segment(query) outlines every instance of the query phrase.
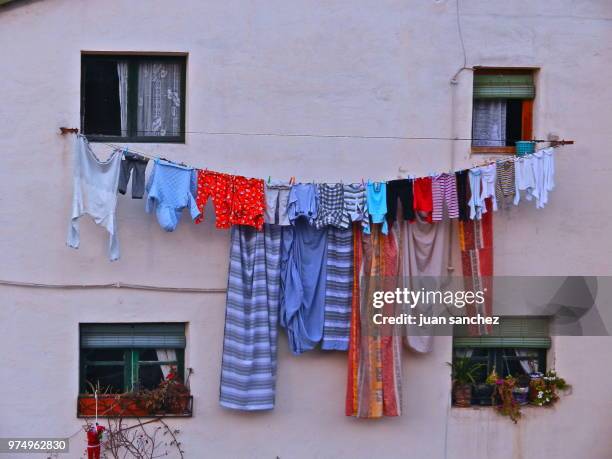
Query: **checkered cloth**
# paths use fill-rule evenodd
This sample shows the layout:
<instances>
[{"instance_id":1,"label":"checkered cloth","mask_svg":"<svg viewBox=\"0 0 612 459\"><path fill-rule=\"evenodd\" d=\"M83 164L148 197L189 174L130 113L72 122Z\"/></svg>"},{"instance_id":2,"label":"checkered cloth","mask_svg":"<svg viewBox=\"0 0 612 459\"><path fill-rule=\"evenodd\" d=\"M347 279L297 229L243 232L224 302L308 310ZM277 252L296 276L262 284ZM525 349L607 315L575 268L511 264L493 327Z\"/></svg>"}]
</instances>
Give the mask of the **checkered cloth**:
<instances>
[{"instance_id":1,"label":"checkered cloth","mask_svg":"<svg viewBox=\"0 0 612 459\"><path fill-rule=\"evenodd\" d=\"M329 225L337 227L341 227L344 213L344 191L342 183L336 184L317 184L318 213L314 223L316 228L319 229Z\"/></svg>"}]
</instances>

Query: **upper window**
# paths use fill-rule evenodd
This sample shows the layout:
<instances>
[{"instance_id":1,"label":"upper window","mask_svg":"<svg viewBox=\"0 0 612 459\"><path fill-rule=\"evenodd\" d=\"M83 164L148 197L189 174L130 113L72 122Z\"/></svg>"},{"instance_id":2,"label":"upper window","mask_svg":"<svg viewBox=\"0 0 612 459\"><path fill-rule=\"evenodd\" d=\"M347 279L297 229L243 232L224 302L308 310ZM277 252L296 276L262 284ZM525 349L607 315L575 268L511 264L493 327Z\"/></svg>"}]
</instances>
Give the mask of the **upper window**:
<instances>
[{"instance_id":1,"label":"upper window","mask_svg":"<svg viewBox=\"0 0 612 459\"><path fill-rule=\"evenodd\" d=\"M488 69L476 69L474 73L472 127L472 152L495 153L514 153L516 141L533 140L533 102L535 95L535 88L533 71L520 69Z\"/></svg>"},{"instance_id":2,"label":"upper window","mask_svg":"<svg viewBox=\"0 0 612 459\"><path fill-rule=\"evenodd\" d=\"M80 393L93 393L95 389L102 393L117 393L134 392L144 389L154 389L172 373L182 382L184 378L185 325L181 323L146 323L142 324L80 324L80 360L81 364Z\"/></svg>"},{"instance_id":3,"label":"upper window","mask_svg":"<svg viewBox=\"0 0 612 459\"><path fill-rule=\"evenodd\" d=\"M106 55L95 54L83 54L81 60L81 131L91 140L105 140L135 142L184 142L185 110L185 88L186 56Z\"/></svg>"}]
</instances>

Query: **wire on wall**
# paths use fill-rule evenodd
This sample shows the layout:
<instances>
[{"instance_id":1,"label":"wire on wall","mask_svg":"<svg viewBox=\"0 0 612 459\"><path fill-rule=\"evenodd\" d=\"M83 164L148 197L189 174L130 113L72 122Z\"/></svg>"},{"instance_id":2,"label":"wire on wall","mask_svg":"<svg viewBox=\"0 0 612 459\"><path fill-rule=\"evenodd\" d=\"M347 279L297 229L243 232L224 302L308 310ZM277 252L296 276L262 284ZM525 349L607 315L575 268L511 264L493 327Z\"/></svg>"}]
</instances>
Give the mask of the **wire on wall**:
<instances>
[{"instance_id":1,"label":"wire on wall","mask_svg":"<svg viewBox=\"0 0 612 459\"><path fill-rule=\"evenodd\" d=\"M157 286L142 284L136 284L117 282L113 283L93 284L56 284L28 282L5 280L0 280L0 286L7 286L33 288L52 289L77 290L96 289L120 289L143 290L163 292L182 293L195 293L218 294L226 294L227 288L204 288L182 287Z\"/></svg>"}]
</instances>

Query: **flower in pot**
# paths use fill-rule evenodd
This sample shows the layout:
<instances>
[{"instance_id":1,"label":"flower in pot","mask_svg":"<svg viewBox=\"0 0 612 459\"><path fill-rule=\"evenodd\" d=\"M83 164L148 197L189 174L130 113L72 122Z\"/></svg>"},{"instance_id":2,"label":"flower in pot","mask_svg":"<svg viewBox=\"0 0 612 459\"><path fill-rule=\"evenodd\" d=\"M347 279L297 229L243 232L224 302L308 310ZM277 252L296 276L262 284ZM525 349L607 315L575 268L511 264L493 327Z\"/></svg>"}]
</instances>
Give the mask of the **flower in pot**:
<instances>
[{"instance_id":1,"label":"flower in pot","mask_svg":"<svg viewBox=\"0 0 612 459\"><path fill-rule=\"evenodd\" d=\"M455 405L459 407L469 407L471 404L472 390L472 386L475 382L475 373L485 364L478 364L472 363L468 357L454 359L454 363L446 362L451 368L451 374L453 385L453 396Z\"/></svg>"},{"instance_id":2,"label":"flower in pot","mask_svg":"<svg viewBox=\"0 0 612 459\"><path fill-rule=\"evenodd\" d=\"M527 375L520 375L516 380L516 386L512 390L512 394L516 402L521 405L525 405L529 403L530 377Z\"/></svg>"},{"instance_id":3,"label":"flower in pot","mask_svg":"<svg viewBox=\"0 0 612 459\"><path fill-rule=\"evenodd\" d=\"M543 378L544 374L539 372L534 372L529 375L530 377L530 383L529 400L531 404L537 404L536 402L537 396L539 391L538 388L543 382Z\"/></svg>"},{"instance_id":4,"label":"flower in pot","mask_svg":"<svg viewBox=\"0 0 612 459\"><path fill-rule=\"evenodd\" d=\"M571 387L564 379L559 377L554 370L550 370L538 380L532 382L532 388L534 395L532 403L538 406L548 406L556 403L559 399L558 390L568 391Z\"/></svg>"},{"instance_id":5,"label":"flower in pot","mask_svg":"<svg viewBox=\"0 0 612 459\"><path fill-rule=\"evenodd\" d=\"M500 414L510 417L515 424L521 416L520 405L515 399L513 393L514 390L517 386L517 379L509 375L503 379L498 379L496 386L497 397L499 402L497 409Z\"/></svg>"}]
</instances>

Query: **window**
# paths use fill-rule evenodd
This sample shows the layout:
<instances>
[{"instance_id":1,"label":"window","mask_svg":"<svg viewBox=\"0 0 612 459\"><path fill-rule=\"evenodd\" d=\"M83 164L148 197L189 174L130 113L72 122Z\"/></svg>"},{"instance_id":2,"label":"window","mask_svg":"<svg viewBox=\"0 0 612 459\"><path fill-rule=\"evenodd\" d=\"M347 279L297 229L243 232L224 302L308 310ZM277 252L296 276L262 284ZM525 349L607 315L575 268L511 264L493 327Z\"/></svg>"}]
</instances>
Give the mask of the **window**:
<instances>
[{"instance_id":1,"label":"window","mask_svg":"<svg viewBox=\"0 0 612 459\"><path fill-rule=\"evenodd\" d=\"M103 393L119 393L132 392L142 389L155 389L168 375L175 368L177 377L181 382L184 378L185 323L148 323L146 324L80 324L80 392L84 394L91 393L96 389Z\"/></svg>"},{"instance_id":2,"label":"window","mask_svg":"<svg viewBox=\"0 0 612 459\"><path fill-rule=\"evenodd\" d=\"M501 378L510 375L516 377L533 373L546 371L546 355L551 343L549 335L549 319L545 317L505 317L500 319L500 325L494 327L491 335L479 336L469 336L468 326L455 326L453 341L453 360L460 358L470 358L470 363L482 365L475 374L475 381L476 385L484 383L489 373L494 369ZM490 393L481 394L478 390L472 390L472 404L479 405L485 405L490 404Z\"/></svg>"},{"instance_id":3,"label":"window","mask_svg":"<svg viewBox=\"0 0 612 459\"><path fill-rule=\"evenodd\" d=\"M533 101L535 96L534 75L532 70L512 69L476 69L474 73L472 126L472 153L514 153L516 140L533 140Z\"/></svg>"},{"instance_id":4,"label":"window","mask_svg":"<svg viewBox=\"0 0 612 459\"><path fill-rule=\"evenodd\" d=\"M83 54L81 58L81 130L90 140L142 142L184 142L186 56L156 56Z\"/></svg>"}]
</instances>

